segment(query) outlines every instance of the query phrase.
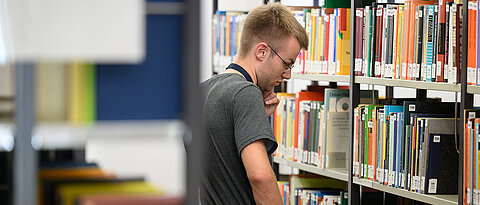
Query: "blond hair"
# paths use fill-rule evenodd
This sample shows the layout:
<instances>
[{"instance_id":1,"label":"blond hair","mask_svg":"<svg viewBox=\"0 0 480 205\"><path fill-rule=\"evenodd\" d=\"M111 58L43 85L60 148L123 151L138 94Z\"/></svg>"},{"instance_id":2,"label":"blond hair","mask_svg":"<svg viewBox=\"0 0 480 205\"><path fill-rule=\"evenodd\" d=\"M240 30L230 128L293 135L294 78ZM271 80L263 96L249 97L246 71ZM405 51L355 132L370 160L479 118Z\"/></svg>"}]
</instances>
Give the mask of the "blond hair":
<instances>
[{"instance_id":1,"label":"blond hair","mask_svg":"<svg viewBox=\"0 0 480 205\"><path fill-rule=\"evenodd\" d=\"M258 7L250 11L246 17L243 25L240 42L239 53L239 57L245 57L254 45L261 42L267 43L277 51L281 50L286 40L293 35L299 43L301 48L308 49L308 37L305 30L295 18L292 12L288 8L277 2L278 3L269 4Z\"/></svg>"}]
</instances>

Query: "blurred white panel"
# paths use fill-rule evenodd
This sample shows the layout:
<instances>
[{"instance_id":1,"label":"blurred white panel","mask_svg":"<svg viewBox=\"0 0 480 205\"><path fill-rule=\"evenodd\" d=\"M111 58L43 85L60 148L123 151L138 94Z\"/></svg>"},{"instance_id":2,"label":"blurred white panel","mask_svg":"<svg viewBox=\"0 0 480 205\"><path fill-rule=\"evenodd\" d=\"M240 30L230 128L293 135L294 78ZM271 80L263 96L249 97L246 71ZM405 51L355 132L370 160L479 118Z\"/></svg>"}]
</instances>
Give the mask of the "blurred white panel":
<instances>
[{"instance_id":1,"label":"blurred white panel","mask_svg":"<svg viewBox=\"0 0 480 205\"><path fill-rule=\"evenodd\" d=\"M44 0L0 0L0 13L1 33L3 30L3 37L0 41L0 64L2 59L2 43L9 59L17 61L31 61L40 59L60 61L83 60L110 63L134 63L139 62L144 58L145 52L145 29L144 0L138 0Z\"/></svg>"},{"instance_id":2,"label":"blurred white panel","mask_svg":"<svg viewBox=\"0 0 480 205\"><path fill-rule=\"evenodd\" d=\"M287 81L287 92L290 93L296 93L307 89L307 86L312 84L312 81L308 80L298 79L293 79L293 78Z\"/></svg>"},{"instance_id":3,"label":"blurred white panel","mask_svg":"<svg viewBox=\"0 0 480 205\"><path fill-rule=\"evenodd\" d=\"M14 142L13 131L14 129L12 125L10 124L0 124L0 151L4 151L11 152L14 146Z\"/></svg>"},{"instance_id":4,"label":"blurred white panel","mask_svg":"<svg viewBox=\"0 0 480 205\"><path fill-rule=\"evenodd\" d=\"M147 181L161 187L169 195L181 196L185 194L186 174L186 155L182 139L183 134L185 129L181 121L174 120L172 121L166 121L160 124L158 122L128 123L104 123L98 126L88 139L85 148L87 161L92 162L97 162L101 168L118 176L125 177L144 176ZM150 125L156 125L154 128Z\"/></svg>"},{"instance_id":5,"label":"blurred white panel","mask_svg":"<svg viewBox=\"0 0 480 205\"><path fill-rule=\"evenodd\" d=\"M212 27L213 9L212 4L213 6L213 0L203 0L199 2L201 7L200 14L201 19L200 24L200 51L201 49L200 56L200 76L199 81L202 82L206 80L212 76L212 57L213 59L212 48L213 43L212 40Z\"/></svg>"},{"instance_id":6,"label":"blurred white panel","mask_svg":"<svg viewBox=\"0 0 480 205\"><path fill-rule=\"evenodd\" d=\"M243 11L247 12L251 10L256 7L263 5L263 0L244 0L240 1L236 0L218 0L218 10L223 11Z\"/></svg>"},{"instance_id":7,"label":"blurred white panel","mask_svg":"<svg viewBox=\"0 0 480 205\"><path fill-rule=\"evenodd\" d=\"M394 93L394 98L416 98L416 89L412 88L396 87L395 86L393 91Z\"/></svg>"},{"instance_id":8,"label":"blurred white panel","mask_svg":"<svg viewBox=\"0 0 480 205\"><path fill-rule=\"evenodd\" d=\"M314 6L314 1L312 0L281 0L281 2L283 5L290 6Z\"/></svg>"},{"instance_id":9,"label":"blurred white panel","mask_svg":"<svg viewBox=\"0 0 480 205\"><path fill-rule=\"evenodd\" d=\"M455 102L455 92L439 91L432 90L428 90L427 93L427 98L440 98L442 102ZM457 98L458 102L460 102L460 98Z\"/></svg>"}]
</instances>

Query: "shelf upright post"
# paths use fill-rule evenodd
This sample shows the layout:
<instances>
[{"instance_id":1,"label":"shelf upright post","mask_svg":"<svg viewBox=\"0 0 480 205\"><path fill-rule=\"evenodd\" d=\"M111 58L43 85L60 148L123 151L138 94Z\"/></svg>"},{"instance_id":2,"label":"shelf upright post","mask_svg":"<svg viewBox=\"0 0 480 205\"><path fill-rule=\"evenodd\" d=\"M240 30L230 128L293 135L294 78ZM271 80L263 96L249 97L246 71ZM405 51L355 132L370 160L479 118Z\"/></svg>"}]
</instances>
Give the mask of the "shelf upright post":
<instances>
[{"instance_id":1,"label":"shelf upright post","mask_svg":"<svg viewBox=\"0 0 480 205\"><path fill-rule=\"evenodd\" d=\"M467 61L468 29L468 0L462 0L463 10L462 34L461 61L461 91L460 114L460 119L463 124L465 117L464 109L473 108L473 95L467 93ZM465 138L463 131L460 131L458 137L459 147L459 153L458 190L458 204L463 204L463 157L464 148L463 146ZM471 199L473 202L473 192L472 190ZM459 129L463 130L463 125ZM472 178L472 185L473 183L473 176ZM472 160L473 163L473 157Z\"/></svg>"},{"instance_id":2,"label":"shelf upright post","mask_svg":"<svg viewBox=\"0 0 480 205\"><path fill-rule=\"evenodd\" d=\"M427 90L423 89L416 89L416 96L417 100L426 100L427 96Z\"/></svg>"},{"instance_id":3,"label":"shelf upright post","mask_svg":"<svg viewBox=\"0 0 480 205\"><path fill-rule=\"evenodd\" d=\"M183 54L184 58L182 68L182 103L183 101L182 109L183 115L182 117L187 129L184 139L184 143L187 151L187 170L186 177L187 181L186 198L185 204L199 204L199 187L201 179L205 152L205 140L204 127L201 118L202 103L199 85L200 68L200 7L201 9L200 1L194 0L186 0L183 12L184 19L183 24Z\"/></svg>"},{"instance_id":4,"label":"shelf upright post","mask_svg":"<svg viewBox=\"0 0 480 205\"><path fill-rule=\"evenodd\" d=\"M389 100L393 99L394 94L394 90L392 86L386 86L386 99L390 99Z\"/></svg>"},{"instance_id":5,"label":"shelf upright post","mask_svg":"<svg viewBox=\"0 0 480 205\"><path fill-rule=\"evenodd\" d=\"M15 145L13 151L13 205L32 205L37 203L37 153L33 148L31 143L33 126L35 117L34 102L34 63L20 62L15 65L16 90L15 109Z\"/></svg>"},{"instance_id":6,"label":"shelf upright post","mask_svg":"<svg viewBox=\"0 0 480 205\"><path fill-rule=\"evenodd\" d=\"M362 4L362 0L351 0L351 39L350 44L351 49L350 62L350 86L349 93L350 99L349 122L350 123L349 130L350 135L349 148L349 159L350 159L348 167L348 205L360 205L360 186L353 183L353 160L354 152L353 154L354 138L354 108L357 107L360 101L360 84L355 84L355 72L354 68L355 62L355 56L352 51L355 51L355 46L356 27L355 20L356 16L355 14L356 8L360 8Z\"/></svg>"}]
</instances>

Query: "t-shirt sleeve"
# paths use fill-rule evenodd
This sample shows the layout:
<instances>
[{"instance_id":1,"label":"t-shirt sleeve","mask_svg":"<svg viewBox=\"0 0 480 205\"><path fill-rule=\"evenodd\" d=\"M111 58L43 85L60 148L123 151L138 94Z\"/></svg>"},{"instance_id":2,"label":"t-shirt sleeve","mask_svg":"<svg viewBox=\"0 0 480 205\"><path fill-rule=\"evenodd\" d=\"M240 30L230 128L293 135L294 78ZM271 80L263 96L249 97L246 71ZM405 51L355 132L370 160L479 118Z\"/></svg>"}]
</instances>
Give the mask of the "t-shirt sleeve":
<instances>
[{"instance_id":1,"label":"t-shirt sleeve","mask_svg":"<svg viewBox=\"0 0 480 205\"><path fill-rule=\"evenodd\" d=\"M263 139L265 144L268 155L271 155L276 149L278 145L275 138L264 107L263 97L259 89L253 85L241 89L234 97L232 105L233 105L233 116L235 140L239 156L244 148L251 143L258 140Z\"/></svg>"}]
</instances>

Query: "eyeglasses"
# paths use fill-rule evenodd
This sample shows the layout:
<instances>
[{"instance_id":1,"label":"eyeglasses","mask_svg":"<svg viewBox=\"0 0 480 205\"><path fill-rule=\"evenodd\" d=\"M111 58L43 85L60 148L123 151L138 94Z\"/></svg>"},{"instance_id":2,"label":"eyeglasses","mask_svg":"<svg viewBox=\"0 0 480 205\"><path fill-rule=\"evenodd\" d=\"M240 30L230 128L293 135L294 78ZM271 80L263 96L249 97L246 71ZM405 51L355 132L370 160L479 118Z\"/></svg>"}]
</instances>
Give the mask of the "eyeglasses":
<instances>
[{"instance_id":1,"label":"eyeglasses","mask_svg":"<svg viewBox=\"0 0 480 205\"><path fill-rule=\"evenodd\" d=\"M290 66L290 65L286 63L282 57L269 45L267 44L268 47L279 57L286 66L285 70L283 71L286 72L293 69L293 65Z\"/></svg>"}]
</instances>

